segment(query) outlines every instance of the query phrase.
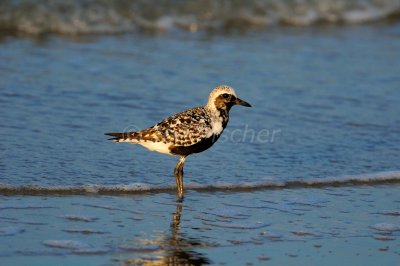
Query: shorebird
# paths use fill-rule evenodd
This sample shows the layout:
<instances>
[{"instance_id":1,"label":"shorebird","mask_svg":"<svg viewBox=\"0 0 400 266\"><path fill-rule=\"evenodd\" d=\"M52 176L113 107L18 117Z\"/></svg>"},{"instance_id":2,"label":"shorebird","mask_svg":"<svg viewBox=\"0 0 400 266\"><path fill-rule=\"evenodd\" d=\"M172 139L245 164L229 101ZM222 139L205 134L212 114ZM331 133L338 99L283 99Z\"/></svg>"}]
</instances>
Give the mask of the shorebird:
<instances>
[{"instance_id":1,"label":"shorebird","mask_svg":"<svg viewBox=\"0 0 400 266\"><path fill-rule=\"evenodd\" d=\"M176 114L149 128L142 130L129 132L115 133L105 133L105 135L112 136L111 140L115 142L126 142L141 145L152 151L156 151L161 153L180 156L177 164L174 170L174 174L176 179L177 189L179 199L182 199L184 194L183 187L183 166L188 155L195 153L199 153L208 149L217 141L226 127L229 119L229 112L232 106L239 105L251 107L250 104L238 98L234 89L226 85L221 85L213 89L209 96L207 104L205 106L193 108Z\"/></svg>"}]
</instances>

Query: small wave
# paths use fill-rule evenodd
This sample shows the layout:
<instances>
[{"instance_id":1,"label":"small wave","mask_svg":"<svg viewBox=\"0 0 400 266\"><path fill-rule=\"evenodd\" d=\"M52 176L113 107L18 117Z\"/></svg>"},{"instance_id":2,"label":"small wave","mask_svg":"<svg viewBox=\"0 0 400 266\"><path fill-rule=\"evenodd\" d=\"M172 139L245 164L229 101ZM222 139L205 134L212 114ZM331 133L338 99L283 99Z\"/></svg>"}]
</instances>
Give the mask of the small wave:
<instances>
[{"instance_id":1,"label":"small wave","mask_svg":"<svg viewBox=\"0 0 400 266\"><path fill-rule=\"evenodd\" d=\"M279 181L275 179L269 179L256 182L236 183L196 184L198 183L186 183L185 188L191 190L202 192L225 191L240 192L274 189L301 188L316 188L346 186L375 185L400 184L400 171L391 171L371 174L348 176L313 179ZM0 193L10 195L68 195L93 194L107 194L111 195L126 194L145 194L152 193L175 192L176 188L175 185L155 185L139 183L124 185L99 185L55 186L39 186L33 185L21 186L0 184ZM0 209L11 208L10 206L0 206ZM43 208L50 206L35 206ZM14 208L20 208L17 206L11 206ZM107 206L103 206L105 209Z\"/></svg>"},{"instance_id":2,"label":"small wave","mask_svg":"<svg viewBox=\"0 0 400 266\"><path fill-rule=\"evenodd\" d=\"M372 228L379 231L388 232L400 231L400 225L398 224L383 223L379 223L372 226L370 227Z\"/></svg>"},{"instance_id":3,"label":"small wave","mask_svg":"<svg viewBox=\"0 0 400 266\"><path fill-rule=\"evenodd\" d=\"M145 0L130 1L120 0L109 1L97 0L51 0L38 1L24 0L2 0L0 4L0 29L8 31L22 32L35 35L48 33L69 34L112 34L136 31L163 31L171 29L180 29L185 31L194 32L202 30L212 30L210 31L267 27L271 25L287 25L306 26L321 23L349 24L358 23L363 23L396 17L400 14L400 2L396 0L318 0L291 1L271 0L247 0L207 1L181 1L171 0L167 1Z\"/></svg>"},{"instance_id":4,"label":"small wave","mask_svg":"<svg viewBox=\"0 0 400 266\"><path fill-rule=\"evenodd\" d=\"M65 215L60 217L70 221L87 222L93 222L99 219L98 217L93 217L78 215Z\"/></svg>"},{"instance_id":5,"label":"small wave","mask_svg":"<svg viewBox=\"0 0 400 266\"><path fill-rule=\"evenodd\" d=\"M91 247L89 245L80 241L70 240L44 240L46 241L42 241L42 244L49 247L67 249L79 249Z\"/></svg>"}]
</instances>

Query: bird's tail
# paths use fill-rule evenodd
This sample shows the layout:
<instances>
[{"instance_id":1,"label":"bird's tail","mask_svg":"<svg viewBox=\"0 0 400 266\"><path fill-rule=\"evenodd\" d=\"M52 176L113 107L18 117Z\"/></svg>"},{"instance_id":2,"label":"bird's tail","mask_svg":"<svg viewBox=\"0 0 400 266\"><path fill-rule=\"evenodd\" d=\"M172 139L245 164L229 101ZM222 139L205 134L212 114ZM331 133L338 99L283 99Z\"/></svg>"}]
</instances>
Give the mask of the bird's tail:
<instances>
[{"instance_id":1,"label":"bird's tail","mask_svg":"<svg viewBox=\"0 0 400 266\"><path fill-rule=\"evenodd\" d=\"M114 142L132 142L132 138L135 134L137 132L125 132L121 133L105 133L105 135L114 137L112 138L108 139L111 140Z\"/></svg>"}]
</instances>

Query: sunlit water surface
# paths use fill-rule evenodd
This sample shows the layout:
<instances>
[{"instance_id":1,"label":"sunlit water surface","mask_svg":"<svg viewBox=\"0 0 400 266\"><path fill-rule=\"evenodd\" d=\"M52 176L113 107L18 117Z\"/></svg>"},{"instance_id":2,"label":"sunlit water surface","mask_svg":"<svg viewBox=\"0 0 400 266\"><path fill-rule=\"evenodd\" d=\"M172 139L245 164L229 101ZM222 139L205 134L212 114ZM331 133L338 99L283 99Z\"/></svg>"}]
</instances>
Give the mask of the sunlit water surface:
<instances>
[{"instance_id":1,"label":"sunlit water surface","mask_svg":"<svg viewBox=\"0 0 400 266\"><path fill-rule=\"evenodd\" d=\"M163 35L121 35L105 37L51 37L40 39L2 38L0 45L0 188L2 192L0 207L0 234L2 265L55 264L59 262L86 265L139 264L146 260L188 262L196 265L211 263L243 264L248 263L303 264L378 264L393 265L399 261L400 204L398 194L400 151L400 60L400 29L398 24L344 27L284 28L224 36L180 33ZM228 127L218 143L206 152L189 157L185 166L185 183L189 188L183 204L176 203L173 171L177 158L149 152L141 147L109 142L103 132L146 128L179 111L204 104L212 87L226 83L235 88L239 96L252 104L253 108L233 107ZM367 186L305 188L320 180L347 180L351 178L362 180ZM257 186L276 185L300 181L300 188L257 190ZM102 187L118 195L100 195L96 193ZM40 196L22 196L24 192L39 192ZM57 188L68 196L57 197ZM384 185L389 177L393 186Z\"/></svg>"}]
</instances>

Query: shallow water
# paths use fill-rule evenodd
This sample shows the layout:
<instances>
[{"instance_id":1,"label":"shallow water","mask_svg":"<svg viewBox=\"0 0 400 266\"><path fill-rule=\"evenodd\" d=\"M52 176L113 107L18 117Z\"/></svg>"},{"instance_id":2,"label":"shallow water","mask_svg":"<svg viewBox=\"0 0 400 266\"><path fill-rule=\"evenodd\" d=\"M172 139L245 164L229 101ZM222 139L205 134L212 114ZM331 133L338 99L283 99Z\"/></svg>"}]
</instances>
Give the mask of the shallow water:
<instances>
[{"instance_id":1,"label":"shallow water","mask_svg":"<svg viewBox=\"0 0 400 266\"><path fill-rule=\"evenodd\" d=\"M400 234L398 188L389 186L371 187L360 187L259 191L248 193L204 193L190 192L183 204L175 202L175 195L162 193L139 196L94 196L40 197L23 196L1 197L0 214L0 236L4 244L1 253L2 265L43 265L44 260L47 264L101 265L143 265L139 263L152 261L158 265L196 265L225 263L229 265L259 264L270 263L274 265L336 265L340 263L356 265L395 265L399 262Z\"/></svg>"},{"instance_id":2,"label":"shallow water","mask_svg":"<svg viewBox=\"0 0 400 266\"><path fill-rule=\"evenodd\" d=\"M2 37L0 45L0 149L0 189L2 193L0 208L0 240L4 248L0 254L5 265L66 262L84 265L141 263L136 259L187 259L194 263L243 263L304 264L338 263L350 260L356 264L395 264L399 259L399 201L398 194L400 151L400 74L400 29L398 24L376 24L348 27L280 28L229 35L187 34L54 37L35 39ZM226 83L234 87L240 97L252 104L253 108L234 107L228 127L219 141L209 151L189 157L185 166L185 183L190 188L182 205L176 204L173 172L177 158L149 152L141 147L111 143L102 133L149 127L170 115L187 108L204 104L213 86ZM174 213L181 215L180 225L174 220ZM102 188L113 193L101 193ZM293 187L284 184L301 184Z\"/></svg>"}]
</instances>

